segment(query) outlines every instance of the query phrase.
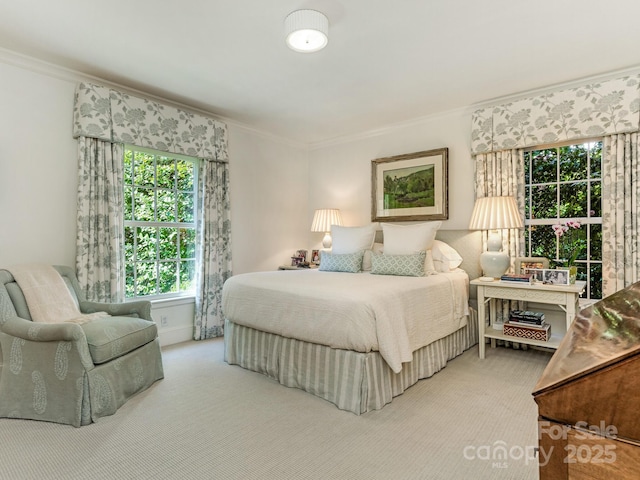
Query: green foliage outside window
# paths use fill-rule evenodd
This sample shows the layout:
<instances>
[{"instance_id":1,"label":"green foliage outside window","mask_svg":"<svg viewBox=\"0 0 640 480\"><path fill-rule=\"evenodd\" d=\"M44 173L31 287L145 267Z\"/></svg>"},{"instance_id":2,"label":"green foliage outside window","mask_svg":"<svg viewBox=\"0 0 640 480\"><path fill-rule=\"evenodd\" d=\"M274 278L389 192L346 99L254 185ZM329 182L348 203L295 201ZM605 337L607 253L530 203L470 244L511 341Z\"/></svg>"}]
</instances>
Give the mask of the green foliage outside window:
<instances>
[{"instance_id":1,"label":"green foliage outside window","mask_svg":"<svg viewBox=\"0 0 640 480\"><path fill-rule=\"evenodd\" d=\"M550 259L550 268L567 266L568 259L574 258L578 271L577 279L587 281L586 297L595 299L602 298L602 183L601 176L602 154L602 141L579 144L531 151L525 153L525 251L527 256L546 257ZM573 219L581 224L580 228L571 231L571 235L556 236L552 225L565 223Z\"/></svg>"},{"instance_id":2,"label":"green foliage outside window","mask_svg":"<svg viewBox=\"0 0 640 480\"><path fill-rule=\"evenodd\" d=\"M195 240L196 165L195 160L156 152L142 151L133 147L125 149L124 170L125 249L126 297L171 294L192 290L195 273Z\"/></svg>"}]
</instances>

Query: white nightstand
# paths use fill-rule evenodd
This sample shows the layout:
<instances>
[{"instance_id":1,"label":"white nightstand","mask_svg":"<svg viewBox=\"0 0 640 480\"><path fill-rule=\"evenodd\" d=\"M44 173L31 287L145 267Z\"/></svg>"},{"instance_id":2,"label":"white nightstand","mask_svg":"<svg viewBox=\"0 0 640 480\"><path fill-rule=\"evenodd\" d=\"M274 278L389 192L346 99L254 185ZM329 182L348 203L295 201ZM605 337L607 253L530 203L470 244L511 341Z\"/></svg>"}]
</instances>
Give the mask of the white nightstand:
<instances>
[{"instance_id":1,"label":"white nightstand","mask_svg":"<svg viewBox=\"0 0 640 480\"><path fill-rule=\"evenodd\" d=\"M475 279L469 282L477 287L479 334L479 355L480 359L485 359L485 339L491 339L491 347L495 348L495 340L499 339L523 344L539 346L556 349L570 326L578 310L579 297L585 288L586 282L578 281L570 285L547 285L539 283L525 283L498 281L488 282ZM551 325L551 338L547 341L527 339L506 335L500 330L491 328L496 319L496 299L523 301L557 305L565 312L564 321L547 320ZM486 306L489 302L489 310L490 326L486 329Z\"/></svg>"}]
</instances>

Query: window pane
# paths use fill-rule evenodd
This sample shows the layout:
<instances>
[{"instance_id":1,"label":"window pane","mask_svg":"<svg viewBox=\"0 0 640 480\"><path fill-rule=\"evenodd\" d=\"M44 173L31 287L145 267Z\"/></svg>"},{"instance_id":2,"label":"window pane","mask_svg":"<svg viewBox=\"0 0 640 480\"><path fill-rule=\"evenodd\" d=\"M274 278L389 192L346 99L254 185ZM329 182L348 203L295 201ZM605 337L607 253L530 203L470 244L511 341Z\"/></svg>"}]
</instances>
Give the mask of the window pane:
<instances>
[{"instance_id":1,"label":"window pane","mask_svg":"<svg viewBox=\"0 0 640 480\"><path fill-rule=\"evenodd\" d=\"M137 260L156 260L157 244L157 229L154 227L137 227Z\"/></svg>"},{"instance_id":2,"label":"window pane","mask_svg":"<svg viewBox=\"0 0 640 480\"><path fill-rule=\"evenodd\" d=\"M595 299L596 298L602 298L602 264L598 263L592 263L590 270L590 297Z\"/></svg>"},{"instance_id":3,"label":"window pane","mask_svg":"<svg viewBox=\"0 0 640 480\"><path fill-rule=\"evenodd\" d=\"M194 222L194 195L186 193L178 193L178 221L190 223Z\"/></svg>"},{"instance_id":4,"label":"window pane","mask_svg":"<svg viewBox=\"0 0 640 480\"><path fill-rule=\"evenodd\" d=\"M557 185L545 185L543 186L532 187L532 195L531 218L543 219L544 218L557 218Z\"/></svg>"},{"instance_id":5,"label":"window pane","mask_svg":"<svg viewBox=\"0 0 640 480\"><path fill-rule=\"evenodd\" d=\"M180 257L183 259L195 258L195 247L196 233L195 229L191 229L182 228L180 231Z\"/></svg>"},{"instance_id":6,"label":"window pane","mask_svg":"<svg viewBox=\"0 0 640 480\"><path fill-rule=\"evenodd\" d=\"M601 190L602 186L601 182L591 182L591 202L590 217L602 217L602 209Z\"/></svg>"},{"instance_id":7,"label":"window pane","mask_svg":"<svg viewBox=\"0 0 640 480\"><path fill-rule=\"evenodd\" d=\"M540 183L553 182L557 181L557 156L556 149L546 149L532 152L532 183Z\"/></svg>"},{"instance_id":8,"label":"window pane","mask_svg":"<svg viewBox=\"0 0 640 480\"><path fill-rule=\"evenodd\" d=\"M156 266L155 262L138 262L136 265L136 284L137 288L136 295L140 296L156 294L157 289L156 286L157 285Z\"/></svg>"},{"instance_id":9,"label":"window pane","mask_svg":"<svg viewBox=\"0 0 640 480\"><path fill-rule=\"evenodd\" d=\"M591 240L590 244L591 248L590 255L590 260L602 261L602 225L598 224L593 225L589 225L590 229Z\"/></svg>"},{"instance_id":10,"label":"window pane","mask_svg":"<svg viewBox=\"0 0 640 480\"><path fill-rule=\"evenodd\" d=\"M181 261L180 274L180 290L185 291L190 290L194 287L193 280L195 276L195 260Z\"/></svg>"},{"instance_id":11,"label":"window pane","mask_svg":"<svg viewBox=\"0 0 640 480\"><path fill-rule=\"evenodd\" d=\"M532 152L525 152L523 158L524 156L524 164L525 184L528 184L527 185L531 183L530 174Z\"/></svg>"},{"instance_id":12,"label":"window pane","mask_svg":"<svg viewBox=\"0 0 640 480\"><path fill-rule=\"evenodd\" d=\"M602 141L591 144L590 154L591 170L591 178L601 178L602 152Z\"/></svg>"},{"instance_id":13,"label":"window pane","mask_svg":"<svg viewBox=\"0 0 640 480\"><path fill-rule=\"evenodd\" d=\"M158 205L157 218L159 222L174 222L176 219L176 215L175 210L176 206L175 203L176 199L174 191L162 190L157 190L158 200Z\"/></svg>"},{"instance_id":14,"label":"window pane","mask_svg":"<svg viewBox=\"0 0 640 480\"><path fill-rule=\"evenodd\" d=\"M575 182L570 184L564 184L560 185L560 212L559 217L564 218L583 217L587 216L587 182Z\"/></svg>"},{"instance_id":15,"label":"window pane","mask_svg":"<svg viewBox=\"0 0 640 480\"><path fill-rule=\"evenodd\" d=\"M125 259L133 259L134 253L134 229L131 227L125 227L124 238L124 245Z\"/></svg>"},{"instance_id":16,"label":"window pane","mask_svg":"<svg viewBox=\"0 0 640 480\"><path fill-rule=\"evenodd\" d=\"M177 161L177 175L178 181L177 186L178 190L187 190L192 191L194 187L195 169L195 164L192 162L181 161Z\"/></svg>"},{"instance_id":17,"label":"window pane","mask_svg":"<svg viewBox=\"0 0 640 480\"><path fill-rule=\"evenodd\" d=\"M129 186L124 186L124 220L133 220L133 189Z\"/></svg>"},{"instance_id":18,"label":"window pane","mask_svg":"<svg viewBox=\"0 0 640 480\"><path fill-rule=\"evenodd\" d=\"M155 169L154 166L154 155L152 155L140 152L135 152L135 164L134 181L137 186L153 187L155 183L154 178Z\"/></svg>"},{"instance_id":19,"label":"window pane","mask_svg":"<svg viewBox=\"0 0 640 480\"><path fill-rule=\"evenodd\" d=\"M135 188L134 193L134 210L135 220L142 221L154 221L154 191L151 189Z\"/></svg>"},{"instance_id":20,"label":"window pane","mask_svg":"<svg viewBox=\"0 0 640 480\"><path fill-rule=\"evenodd\" d=\"M559 239L559 258L567 262L574 254L577 255L576 259L581 260L586 260L587 248L586 250L587 240L586 236L588 231L584 225L579 228L571 228L563 235Z\"/></svg>"},{"instance_id":21,"label":"window pane","mask_svg":"<svg viewBox=\"0 0 640 480\"><path fill-rule=\"evenodd\" d=\"M131 297L136 295L135 285L134 264L127 262L125 265L125 297Z\"/></svg>"},{"instance_id":22,"label":"window pane","mask_svg":"<svg viewBox=\"0 0 640 480\"><path fill-rule=\"evenodd\" d=\"M160 228L160 243L159 241L160 249L160 259L173 259L177 258L178 253L177 240L178 240L176 228Z\"/></svg>"},{"instance_id":23,"label":"window pane","mask_svg":"<svg viewBox=\"0 0 640 480\"><path fill-rule=\"evenodd\" d=\"M159 156L156 158L157 164L157 187L162 188L175 189L175 162L173 159L163 156Z\"/></svg>"},{"instance_id":24,"label":"window pane","mask_svg":"<svg viewBox=\"0 0 640 480\"><path fill-rule=\"evenodd\" d=\"M572 145L559 148L560 166L560 181L582 180L582 179L586 178L588 153L585 145Z\"/></svg>"},{"instance_id":25,"label":"window pane","mask_svg":"<svg viewBox=\"0 0 640 480\"><path fill-rule=\"evenodd\" d=\"M159 293L167 293L174 292L178 291L177 278L177 263L173 262L161 262L159 265Z\"/></svg>"},{"instance_id":26,"label":"window pane","mask_svg":"<svg viewBox=\"0 0 640 480\"><path fill-rule=\"evenodd\" d=\"M531 243L532 247L531 252L531 256L544 257L551 259L556 258L556 237L551 227L546 225L535 225L531 227Z\"/></svg>"}]
</instances>

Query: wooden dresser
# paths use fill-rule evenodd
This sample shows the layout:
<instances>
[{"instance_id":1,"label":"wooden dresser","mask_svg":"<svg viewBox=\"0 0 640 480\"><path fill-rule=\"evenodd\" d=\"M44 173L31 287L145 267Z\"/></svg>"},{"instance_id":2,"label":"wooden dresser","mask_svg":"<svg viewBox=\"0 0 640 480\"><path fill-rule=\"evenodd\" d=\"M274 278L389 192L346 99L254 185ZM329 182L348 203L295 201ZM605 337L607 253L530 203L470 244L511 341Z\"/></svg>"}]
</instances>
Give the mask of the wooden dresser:
<instances>
[{"instance_id":1,"label":"wooden dresser","mask_svg":"<svg viewBox=\"0 0 640 480\"><path fill-rule=\"evenodd\" d=\"M640 479L640 282L606 298L579 312L539 380L533 393L539 412L539 461L540 480L581 479Z\"/></svg>"}]
</instances>

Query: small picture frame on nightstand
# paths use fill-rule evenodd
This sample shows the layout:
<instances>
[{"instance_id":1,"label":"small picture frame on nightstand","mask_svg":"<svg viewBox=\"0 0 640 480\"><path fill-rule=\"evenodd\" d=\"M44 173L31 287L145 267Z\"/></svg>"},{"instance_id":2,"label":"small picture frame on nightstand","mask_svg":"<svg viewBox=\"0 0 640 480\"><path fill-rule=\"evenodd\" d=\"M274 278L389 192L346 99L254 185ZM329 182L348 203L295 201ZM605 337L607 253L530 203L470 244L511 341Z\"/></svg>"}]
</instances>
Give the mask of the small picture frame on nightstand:
<instances>
[{"instance_id":1,"label":"small picture frame on nightstand","mask_svg":"<svg viewBox=\"0 0 640 480\"><path fill-rule=\"evenodd\" d=\"M518 274L535 273L533 272L529 272L529 270L533 270L548 269L549 265L549 259L542 257L515 257L515 273Z\"/></svg>"}]
</instances>

